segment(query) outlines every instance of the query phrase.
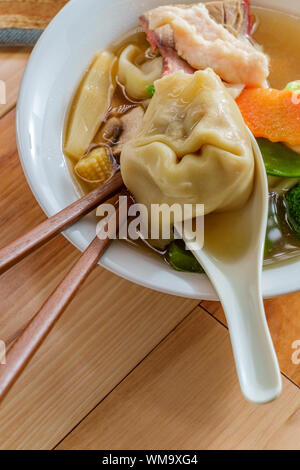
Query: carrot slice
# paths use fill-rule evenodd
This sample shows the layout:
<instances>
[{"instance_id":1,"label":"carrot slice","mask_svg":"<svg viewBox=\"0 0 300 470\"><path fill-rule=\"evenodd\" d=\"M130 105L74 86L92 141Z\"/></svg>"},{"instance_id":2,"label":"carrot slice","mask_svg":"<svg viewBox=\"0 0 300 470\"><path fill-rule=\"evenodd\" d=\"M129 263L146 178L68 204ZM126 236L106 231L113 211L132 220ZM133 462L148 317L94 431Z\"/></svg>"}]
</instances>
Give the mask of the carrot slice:
<instances>
[{"instance_id":1,"label":"carrot slice","mask_svg":"<svg viewBox=\"0 0 300 470\"><path fill-rule=\"evenodd\" d=\"M283 142L292 145L300 145L300 95L290 90L281 90L257 88L246 88L236 100L245 121L255 137L263 137L273 142Z\"/></svg>"}]
</instances>

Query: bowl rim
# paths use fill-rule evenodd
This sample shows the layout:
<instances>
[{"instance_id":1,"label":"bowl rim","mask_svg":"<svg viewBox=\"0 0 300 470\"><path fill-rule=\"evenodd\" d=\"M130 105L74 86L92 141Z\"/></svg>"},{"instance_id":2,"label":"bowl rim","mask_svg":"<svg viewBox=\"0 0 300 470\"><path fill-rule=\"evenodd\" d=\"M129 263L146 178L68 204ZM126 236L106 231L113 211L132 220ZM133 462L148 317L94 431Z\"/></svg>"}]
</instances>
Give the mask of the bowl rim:
<instances>
[{"instance_id":1,"label":"bowl rim","mask_svg":"<svg viewBox=\"0 0 300 470\"><path fill-rule=\"evenodd\" d=\"M44 57L51 46L58 45L59 40L65 41L61 49L71 52L68 41L74 41L74 37L64 34L67 24L74 26L89 7L96 4L97 0L85 0L84 4L79 0L74 0L66 5L51 22L44 32L33 50L25 71L20 88L17 105L16 122L17 143L21 164L28 183L39 205L48 217L75 200L80 195L69 173L69 184L73 184L73 189L69 188L68 201L62 193L60 201L55 201L54 188L47 181L47 172L50 167L50 159L52 148L48 150L42 141L41 136L45 137L45 124L43 120L53 100L53 86L58 72L55 68L55 52L51 53L50 64L54 69L51 86L39 86L39 79L50 79L43 67L47 67ZM137 250L129 245L124 246L122 242L115 241L101 260L99 264L110 271L137 284L162 292L183 297L207 300L219 300L217 295L206 275L180 273L172 270L168 265L161 260L155 260L143 253L136 254ZM263 270L263 294L265 298L274 297L299 291L300 287L300 258ZM63 235L75 246L82 251L86 248L93 236L88 230L95 221L90 215L84 221L80 221L72 227L64 231ZM64 100L64 104L60 104L60 122L64 122L70 101ZM44 163L37 157L43 152L47 153L47 168L43 167ZM68 170L66 166L62 168L61 158L59 162L63 182ZM115 0L115 6L121 7L131 0ZM255 1L255 5L270 6L270 1ZM85 236L81 236L79 227L83 227L83 223L87 224L85 232ZM62 127L58 137L49 126L54 138L62 140ZM112 0L101 0L105 8L114 8L108 5ZM155 4L172 3L164 0L152 0ZM66 90L62 86L58 94L63 97ZM145 10L145 2L141 1L140 6ZM47 116L46 123L51 122L51 116ZM59 57L64 51L57 51ZM90 59L94 56L91 50ZM282 4L281 10L286 11ZM146 6L149 10L149 0ZM280 0L275 0L279 5ZM47 145L51 146L48 139ZM132 269L128 268L129 262ZM300 15L300 5L298 11Z\"/></svg>"}]
</instances>

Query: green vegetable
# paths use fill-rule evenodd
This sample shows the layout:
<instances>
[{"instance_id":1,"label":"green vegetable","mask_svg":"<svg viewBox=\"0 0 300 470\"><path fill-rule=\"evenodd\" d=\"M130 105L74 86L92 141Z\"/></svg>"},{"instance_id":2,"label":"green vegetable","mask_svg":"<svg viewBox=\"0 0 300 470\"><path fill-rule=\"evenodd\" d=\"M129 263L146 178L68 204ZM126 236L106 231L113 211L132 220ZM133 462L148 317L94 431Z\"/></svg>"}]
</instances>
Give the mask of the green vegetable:
<instances>
[{"instance_id":1,"label":"green vegetable","mask_svg":"<svg viewBox=\"0 0 300 470\"><path fill-rule=\"evenodd\" d=\"M285 89L290 90L296 92L300 92L300 81L293 81L288 83Z\"/></svg>"},{"instance_id":2,"label":"green vegetable","mask_svg":"<svg viewBox=\"0 0 300 470\"><path fill-rule=\"evenodd\" d=\"M274 193L269 196L269 210L268 215L267 230L265 242L264 254L265 258L272 253L276 244L282 237L281 224L278 215L277 205L278 201L278 196Z\"/></svg>"},{"instance_id":3,"label":"green vegetable","mask_svg":"<svg viewBox=\"0 0 300 470\"><path fill-rule=\"evenodd\" d=\"M203 269L192 253L188 250L186 250L185 243L181 240L176 240L171 243L168 248L167 254L166 256L167 260L174 269L179 271L195 273L204 273Z\"/></svg>"},{"instance_id":4,"label":"green vegetable","mask_svg":"<svg viewBox=\"0 0 300 470\"><path fill-rule=\"evenodd\" d=\"M150 98L152 98L154 96L155 90L155 86L153 85L149 85L151 86L147 86L147 88L146 88Z\"/></svg>"},{"instance_id":5,"label":"green vegetable","mask_svg":"<svg viewBox=\"0 0 300 470\"><path fill-rule=\"evenodd\" d=\"M275 176L295 178L300 177L300 155L285 145L281 143L274 143L264 138L256 138L261 151L263 158L267 174Z\"/></svg>"},{"instance_id":6,"label":"green vegetable","mask_svg":"<svg viewBox=\"0 0 300 470\"><path fill-rule=\"evenodd\" d=\"M265 240L264 251L264 256L265 258L272 252L273 248L273 244L269 238L267 236Z\"/></svg>"},{"instance_id":7,"label":"green vegetable","mask_svg":"<svg viewBox=\"0 0 300 470\"><path fill-rule=\"evenodd\" d=\"M300 239L300 186L299 184L293 188L287 193L285 197L285 201L287 213L287 218L289 223L291 227Z\"/></svg>"}]
</instances>

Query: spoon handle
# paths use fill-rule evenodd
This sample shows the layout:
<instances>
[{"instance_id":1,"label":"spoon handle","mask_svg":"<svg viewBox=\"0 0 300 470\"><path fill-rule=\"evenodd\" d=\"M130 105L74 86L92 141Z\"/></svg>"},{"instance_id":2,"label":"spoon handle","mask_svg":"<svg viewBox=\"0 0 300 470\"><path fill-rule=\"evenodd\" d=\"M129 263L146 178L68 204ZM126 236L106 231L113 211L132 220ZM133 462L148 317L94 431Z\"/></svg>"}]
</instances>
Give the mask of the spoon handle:
<instances>
[{"instance_id":1,"label":"spoon handle","mask_svg":"<svg viewBox=\"0 0 300 470\"><path fill-rule=\"evenodd\" d=\"M218 286L218 293L224 309L229 329L238 375L243 393L248 400L257 404L267 403L277 398L281 391L282 385L280 370L265 316L263 301L259 286L248 284L248 285L236 277L234 281L231 277L231 282L226 282L226 279L222 279L222 284Z\"/></svg>"},{"instance_id":2,"label":"spoon handle","mask_svg":"<svg viewBox=\"0 0 300 470\"><path fill-rule=\"evenodd\" d=\"M258 404L268 403L278 397L281 391L282 385L280 370L265 316L261 287L261 270L257 268L257 263L250 261L248 265L232 266L226 264L220 265L201 247L189 241L191 237L184 237L186 245L194 254L204 269L214 286L224 309L229 329L236 366L241 388L244 395L249 401ZM177 232L181 233L180 228L176 226Z\"/></svg>"}]
</instances>

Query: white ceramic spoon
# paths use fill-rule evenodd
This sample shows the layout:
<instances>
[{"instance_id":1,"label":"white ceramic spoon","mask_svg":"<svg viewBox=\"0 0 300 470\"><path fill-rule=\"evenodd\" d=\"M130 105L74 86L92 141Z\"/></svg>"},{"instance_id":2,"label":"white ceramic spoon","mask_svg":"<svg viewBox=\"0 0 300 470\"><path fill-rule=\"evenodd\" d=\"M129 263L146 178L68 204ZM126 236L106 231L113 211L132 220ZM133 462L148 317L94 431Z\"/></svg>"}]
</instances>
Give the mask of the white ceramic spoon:
<instances>
[{"instance_id":1,"label":"white ceramic spoon","mask_svg":"<svg viewBox=\"0 0 300 470\"><path fill-rule=\"evenodd\" d=\"M205 217L205 229L204 248L200 249L196 242L190 242L191 235L186 231L183 237L188 247L193 253L203 267L215 288L221 301L225 312L230 334L237 370L242 391L248 400L257 404L267 403L273 400L280 394L282 386L280 371L265 316L261 289L263 254L268 212L268 185L261 153L255 140L251 134L256 163L256 170L254 190L247 204L240 210L229 213L209 215ZM177 226L179 233L181 227Z\"/></svg>"}]
</instances>

